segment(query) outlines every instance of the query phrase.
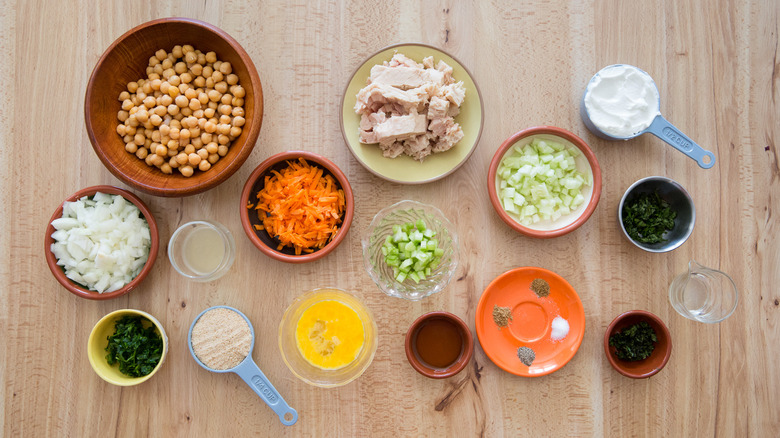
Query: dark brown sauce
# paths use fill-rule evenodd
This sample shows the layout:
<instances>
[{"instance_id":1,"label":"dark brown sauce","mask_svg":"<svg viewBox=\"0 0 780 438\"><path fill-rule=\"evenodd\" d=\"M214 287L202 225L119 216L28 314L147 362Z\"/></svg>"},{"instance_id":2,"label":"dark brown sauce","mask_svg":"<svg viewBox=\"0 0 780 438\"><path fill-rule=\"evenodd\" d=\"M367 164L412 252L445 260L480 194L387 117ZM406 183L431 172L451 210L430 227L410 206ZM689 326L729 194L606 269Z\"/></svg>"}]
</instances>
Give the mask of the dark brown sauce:
<instances>
[{"instance_id":1,"label":"dark brown sauce","mask_svg":"<svg viewBox=\"0 0 780 438\"><path fill-rule=\"evenodd\" d=\"M417 332L414 345L418 357L421 361L430 368L439 369L446 368L453 364L461 355L463 348L463 339L458 327L449 321L444 319L437 318L423 323Z\"/></svg>"}]
</instances>

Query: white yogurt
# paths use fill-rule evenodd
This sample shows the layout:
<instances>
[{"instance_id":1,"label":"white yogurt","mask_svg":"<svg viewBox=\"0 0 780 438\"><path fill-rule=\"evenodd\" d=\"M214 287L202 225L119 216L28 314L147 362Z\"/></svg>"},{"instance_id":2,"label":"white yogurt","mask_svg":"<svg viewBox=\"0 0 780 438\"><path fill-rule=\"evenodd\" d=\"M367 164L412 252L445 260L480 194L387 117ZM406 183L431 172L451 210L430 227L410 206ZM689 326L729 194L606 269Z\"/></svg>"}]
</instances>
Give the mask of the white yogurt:
<instances>
[{"instance_id":1,"label":"white yogurt","mask_svg":"<svg viewBox=\"0 0 780 438\"><path fill-rule=\"evenodd\" d=\"M612 65L600 70L588 84L584 100L585 106L592 123L603 132L614 137L633 137L648 128L659 112L659 95L653 80L648 74L635 67L628 65Z\"/></svg>"}]
</instances>

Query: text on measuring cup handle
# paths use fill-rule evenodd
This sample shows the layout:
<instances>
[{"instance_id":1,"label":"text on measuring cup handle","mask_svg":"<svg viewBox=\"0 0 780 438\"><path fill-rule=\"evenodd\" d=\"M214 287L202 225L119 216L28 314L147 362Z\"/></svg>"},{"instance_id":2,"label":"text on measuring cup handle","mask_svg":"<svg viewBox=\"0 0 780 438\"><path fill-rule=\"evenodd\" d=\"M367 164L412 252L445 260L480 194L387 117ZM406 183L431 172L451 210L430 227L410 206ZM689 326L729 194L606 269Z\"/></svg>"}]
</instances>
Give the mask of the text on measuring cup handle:
<instances>
[{"instance_id":1,"label":"text on measuring cup handle","mask_svg":"<svg viewBox=\"0 0 780 438\"><path fill-rule=\"evenodd\" d=\"M252 382L271 404L278 402L278 396L273 389L268 386L260 376L253 376L251 379Z\"/></svg>"},{"instance_id":2,"label":"text on measuring cup handle","mask_svg":"<svg viewBox=\"0 0 780 438\"><path fill-rule=\"evenodd\" d=\"M665 127L662 131L662 133L668 140L676 145L681 149L687 152L691 152L693 150L693 146L691 142L686 139L682 134L670 127Z\"/></svg>"}]
</instances>

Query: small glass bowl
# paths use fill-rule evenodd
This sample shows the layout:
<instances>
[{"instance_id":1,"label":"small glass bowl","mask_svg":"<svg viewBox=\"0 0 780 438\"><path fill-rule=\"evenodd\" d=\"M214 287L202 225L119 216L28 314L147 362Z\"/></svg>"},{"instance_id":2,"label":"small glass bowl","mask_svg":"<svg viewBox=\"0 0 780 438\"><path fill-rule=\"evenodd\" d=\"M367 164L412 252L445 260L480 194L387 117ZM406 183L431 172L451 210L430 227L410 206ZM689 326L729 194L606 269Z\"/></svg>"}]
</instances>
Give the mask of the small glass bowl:
<instances>
[{"instance_id":1,"label":"small glass bowl","mask_svg":"<svg viewBox=\"0 0 780 438\"><path fill-rule=\"evenodd\" d=\"M356 297L339 289L331 288L321 288L312 290L297 298L293 302L286 310L282 318L279 328L279 346L283 361L294 375L305 383L315 386L326 388L342 386L358 378L372 363L378 345L377 328L372 312ZM348 306L356 312L364 327L364 343L362 349L354 361L344 367L333 370L326 370L311 365L303 356L297 346L296 335L297 324L304 312L316 303L328 300L337 301Z\"/></svg>"},{"instance_id":2,"label":"small glass bowl","mask_svg":"<svg viewBox=\"0 0 780 438\"><path fill-rule=\"evenodd\" d=\"M367 233L362 240L364 266L370 277L384 293L390 296L416 301L441 291L451 280L458 265L458 237L452 224L437 207L410 200L404 200L383 209L376 214L371 223ZM396 281L391 267L386 264L381 250L387 236L392 234L392 226L416 221L423 218L427 227L435 232L438 240L438 247L444 250L440 264L430 275L416 283L408 278L402 283Z\"/></svg>"},{"instance_id":3,"label":"small glass bowl","mask_svg":"<svg viewBox=\"0 0 780 438\"><path fill-rule=\"evenodd\" d=\"M192 221L181 226L174 232L169 241L168 248L169 260L176 271L183 276L198 282L207 282L215 280L223 276L231 267L235 259L235 241L229 230L222 224L211 221ZM187 260L187 247L191 238L196 238L197 234L208 230L213 231L219 237L224 249L224 254L221 261L217 264L215 268L207 272L198 270L196 266ZM205 249L199 248L198 251Z\"/></svg>"}]
</instances>

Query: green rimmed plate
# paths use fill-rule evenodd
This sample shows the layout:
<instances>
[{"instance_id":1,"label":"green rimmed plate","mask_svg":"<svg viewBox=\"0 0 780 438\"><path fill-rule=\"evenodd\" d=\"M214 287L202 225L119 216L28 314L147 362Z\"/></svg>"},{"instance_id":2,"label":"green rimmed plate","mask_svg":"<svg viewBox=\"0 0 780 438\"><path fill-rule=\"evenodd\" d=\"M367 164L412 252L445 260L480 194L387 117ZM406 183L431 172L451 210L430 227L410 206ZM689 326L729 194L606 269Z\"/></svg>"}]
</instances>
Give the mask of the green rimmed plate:
<instances>
[{"instance_id":1,"label":"green rimmed plate","mask_svg":"<svg viewBox=\"0 0 780 438\"><path fill-rule=\"evenodd\" d=\"M420 184L434 181L443 178L456 170L466 161L476 148L481 134L484 117L483 105L480 92L470 73L460 62L450 55L432 46L416 43L407 43L389 46L372 55L355 71L347 85L342 100L340 119L342 131L346 144L355 157L367 170L383 179L404 184ZM390 60L397 51L420 63L426 56L434 56L434 64L442 60L453 68L453 78L464 83L466 95L459 114L455 117L455 121L460 124L465 135L453 148L445 152L430 155L421 163L405 155L392 159L383 157L381 150L377 144L363 144L358 141L360 116L354 112L357 92L365 86L373 66Z\"/></svg>"}]
</instances>

